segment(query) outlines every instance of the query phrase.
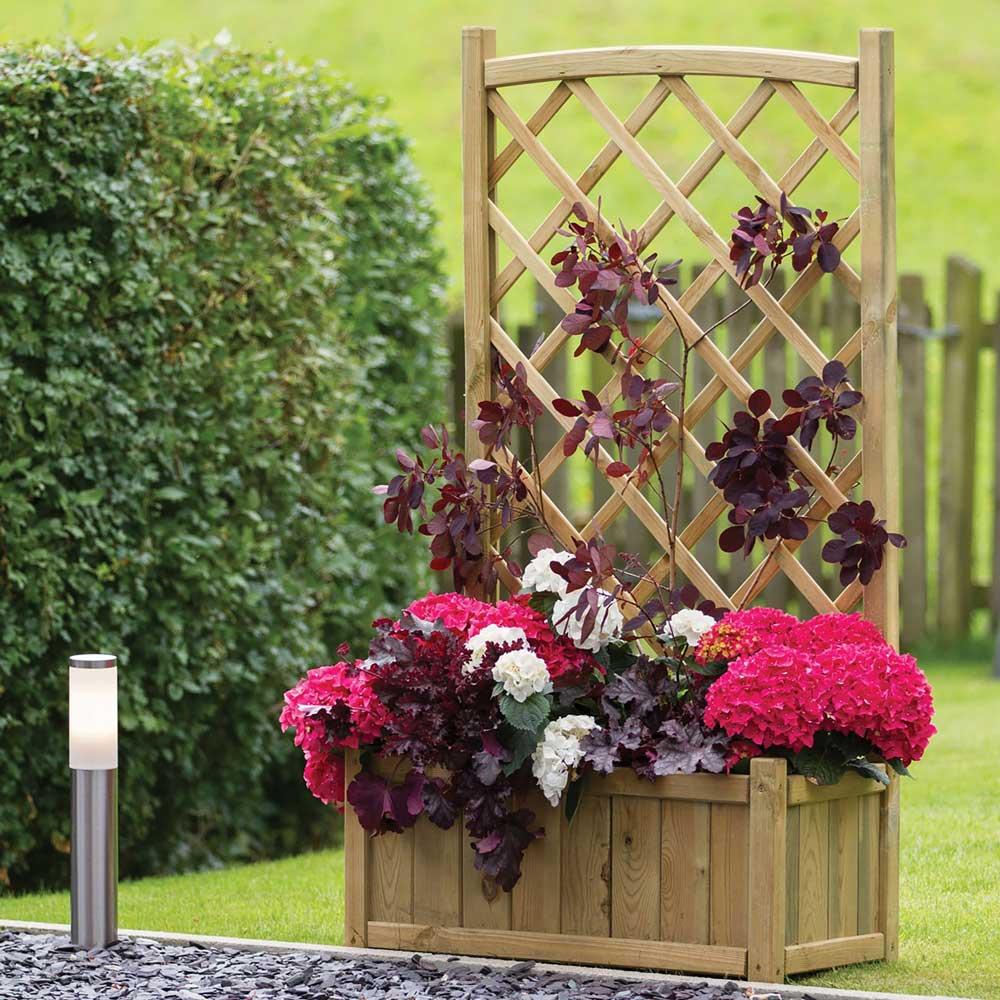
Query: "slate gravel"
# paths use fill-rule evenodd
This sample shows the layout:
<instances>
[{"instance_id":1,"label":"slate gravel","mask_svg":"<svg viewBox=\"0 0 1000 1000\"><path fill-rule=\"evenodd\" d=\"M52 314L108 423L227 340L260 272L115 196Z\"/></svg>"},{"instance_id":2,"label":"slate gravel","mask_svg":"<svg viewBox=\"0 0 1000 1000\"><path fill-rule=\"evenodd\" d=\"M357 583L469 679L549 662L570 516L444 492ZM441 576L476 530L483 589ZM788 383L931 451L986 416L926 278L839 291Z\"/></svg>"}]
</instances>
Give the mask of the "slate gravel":
<instances>
[{"instance_id":1,"label":"slate gravel","mask_svg":"<svg viewBox=\"0 0 1000 1000\"><path fill-rule=\"evenodd\" d=\"M392 1000L670 1000L747 1000L746 988L734 982L721 987L693 981L690 985L589 978L534 969L533 963L519 963L505 970L432 963L416 955L406 962L375 960L346 960L303 953L278 954L194 945L169 945L142 938L126 940L106 950L88 952L70 945L67 937L0 930L0 1000L106 1000L111 997L132 1000Z\"/></svg>"}]
</instances>

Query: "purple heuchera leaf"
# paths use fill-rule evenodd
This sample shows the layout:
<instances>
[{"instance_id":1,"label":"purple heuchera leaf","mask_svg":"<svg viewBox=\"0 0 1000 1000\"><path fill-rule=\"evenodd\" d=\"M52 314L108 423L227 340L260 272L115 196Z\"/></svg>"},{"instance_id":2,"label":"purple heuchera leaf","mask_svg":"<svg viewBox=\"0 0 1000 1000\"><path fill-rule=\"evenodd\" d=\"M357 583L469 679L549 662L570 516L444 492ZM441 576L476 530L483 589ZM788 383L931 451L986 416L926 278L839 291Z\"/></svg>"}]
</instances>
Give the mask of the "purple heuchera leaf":
<instances>
[{"instance_id":1,"label":"purple heuchera leaf","mask_svg":"<svg viewBox=\"0 0 1000 1000\"><path fill-rule=\"evenodd\" d=\"M422 773L412 769L401 784L392 785L385 779L364 769L353 780L347 791L347 800L354 809L363 828L372 833L391 831L397 832L412 826L424 808L423 790L426 779Z\"/></svg>"},{"instance_id":2,"label":"purple heuchera leaf","mask_svg":"<svg viewBox=\"0 0 1000 1000\"><path fill-rule=\"evenodd\" d=\"M524 852L533 840L543 835L542 829L530 830L536 815L528 809L521 809L507 815L501 824L486 836L477 840L474 861L475 868L495 880L504 890L511 891L521 876L520 867Z\"/></svg>"}]
</instances>

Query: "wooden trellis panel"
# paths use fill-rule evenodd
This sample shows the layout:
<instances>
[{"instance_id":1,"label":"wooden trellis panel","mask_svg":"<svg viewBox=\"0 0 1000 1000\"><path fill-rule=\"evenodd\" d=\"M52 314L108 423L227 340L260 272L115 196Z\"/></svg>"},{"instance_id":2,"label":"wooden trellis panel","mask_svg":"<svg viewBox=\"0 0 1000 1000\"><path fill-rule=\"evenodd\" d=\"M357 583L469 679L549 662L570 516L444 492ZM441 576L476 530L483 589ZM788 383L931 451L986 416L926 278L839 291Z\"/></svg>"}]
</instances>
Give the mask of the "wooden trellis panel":
<instances>
[{"instance_id":1,"label":"wooden trellis panel","mask_svg":"<svg viewBox=\"0 0 1000 1000\"><path fill-rule=\"evenodd\" d=\"M897 522L895 230L892 31L862 30L858 57L723 47L635 47L572 51L496 58L494 30L470 27L463 32L462 110L465 273L466 455L472 459L484 451L471 424L491 390L491 350L511 364L524 363L530 386L557 425L567 429L573 422L553 409L558 393L545 374L549 363L572 345L557 325L527 357L500 321L499 305L525 273L533 277L563 313L574 310L575 295L555 285L553 271L541 254L577 201L598 215L590 194L616 161L625 158L660 200L641 227L647 246L669 222L686 227L699 240L710 262L677 299L666 292L662 314L645 344L654 352L676 335L693 344L707 374L687 408L682 441L675 422L659 449L658 463L679 452L693 475L706 476L713 466L691 429L713 414L723 395L742 406L753 390L748 367L775 336L790 344L804 369L819 374L828 359L810 322L794 314L822 274L816 263L797 275L778 296L760 284L746 292L762 316L728 355L702 333L695 307L719 283L736 283L726 241L692 203L689 197L725 157L755 192L775 203L781 191L791 195L825 157L833 160L857 185L859 205L849 213L835 240L842 250L861 238L860 274L843 262L832 277L860 307L861 325L833 354L847 365L860 360L865 402L859 415L864 447L841 469L828 474L796 440L790 444L791 457L816 493L809 514L818 520L842 503L860 480L881 517ZM747 562L744 579L729 584L705 570L693 552L728 509L720 493L710 487L699 492L708 499L679 532L676 568L707 597L728 608L754 600L779 572L817 612L852 609L863 599L857 582L832 598L798 558L796 541L777 541L774 557L759 573ZM658 581L668 574L667 523L641 490L629 481L607 477L610 495L579 530L546 493L538 497L561 544L603 533L624 513L637 519L664 551L651 570ZM780 176L771 176L740 137L772 100L786 103L813 135L811 142ZM680 104L706 134L706 148L680 177L671 177L637 136L668 99ZM573 177L544 144L543 131L562 110L575 102L599 125L607 140L581 174ZM517 161L527 159L554 188L554 206L529 234L520 233L502 209L503 178ZM863 595L864 611L895 644L898 630L897 550L888 548L885 565ZM652 82L646 96L623 122L604 102L587 79L606 76L647 76ZM694 79L701 76L745 77L752 82L748 97L726 122L699 96ZM507 88L549 81L554 88L525 122L504 97ZM817 110L798 84L841 88L845 99L829 120ZM542 487L565 460L558 442L538 461ZM618 371L596 393L610 403L618 397ZM842 135L857 118L861 147L855 152ZM498 121L512 138L497 151L495 134ZM504 268L497 263L500 242L514 255ZM596 467L604 475L612 457L601 450ZM639 585L634 596L645 599L651 587ZM517 582L506 576L504 585L516 590Z\"/></svg>"}]
</instances>

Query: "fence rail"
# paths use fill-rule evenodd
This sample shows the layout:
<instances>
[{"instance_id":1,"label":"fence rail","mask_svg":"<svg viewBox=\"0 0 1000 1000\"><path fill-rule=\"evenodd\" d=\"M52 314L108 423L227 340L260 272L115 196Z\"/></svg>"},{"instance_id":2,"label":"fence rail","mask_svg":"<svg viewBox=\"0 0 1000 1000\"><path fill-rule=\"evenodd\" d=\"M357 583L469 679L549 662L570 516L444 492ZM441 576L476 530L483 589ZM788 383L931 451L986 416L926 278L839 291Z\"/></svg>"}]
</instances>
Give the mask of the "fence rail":
<instances>
[{"instance_id":1,"label":"fence rail","mask_svg":"<svg viewBox=\"0 0 1000 1000\"><path fill-rule=\"evenodd\" d=\"M1000 332L1000 294L990 305L990 319L983 313L983 275L980 267L956 255L946 260L943 309L933 310L928 302L923 275L900 275L898 302L900 410L901 526L910 542L903 556L901 596L902 642L909 647L929 634L952 639L968 634L975 611L987 608L995 624L1000 617ZM795 313L797 321L833 356L859 328L859 306L837 281L820 284ZM567 462L545 487L561 510L595 510L610 494L604 477ZM749 381L766 388L775 397L810 372L780 337L774 337L750 367ZM591 355L569 361L561 354L546 367L546 376L556 389L574 397L582 386L603 385L612 372L602 357ZM717 548L718 530L708 532L695 548L695 555L711 574L736 585L747 569ZM450 407L456 428L462 428L463 347L461 314L450 319L448 334L453 373ZM549 297L539 289L534 321L518 327L519 346L526 354L562 318ZM702 324L716 322L742 302L743 293L731 282L723 295L715 291L700 302L694 317ZM721 349L732 352L760 318L751 304L712 334ZM642 552L649 542L640 525L615 525L612 539L622 550ZM684 503L688 512L702 508L713 488L698 474L688 475ZM821 561L822 535L801 558L815 578L833 585L831 568ZM699 433L702 445L718 435L734 406L728 395L717 404L715 426ZM556 423L542 420L536 428L542 455L562 437ZM769 586L765 599L778 606L794 598L781 574ZM689 393L703 388L711 374L696 356L690 375ZM850 368L851 380L865 389L857 363ZM634 316L634 327L654 322L639 311ZM780 298L782 273L771 284ZM685 273L692 278L703 268L697 263ZM660 356L670 363L670 341ZM836 462L841 468L850 458L849 451Z\"/></svg>"}]
</instances>

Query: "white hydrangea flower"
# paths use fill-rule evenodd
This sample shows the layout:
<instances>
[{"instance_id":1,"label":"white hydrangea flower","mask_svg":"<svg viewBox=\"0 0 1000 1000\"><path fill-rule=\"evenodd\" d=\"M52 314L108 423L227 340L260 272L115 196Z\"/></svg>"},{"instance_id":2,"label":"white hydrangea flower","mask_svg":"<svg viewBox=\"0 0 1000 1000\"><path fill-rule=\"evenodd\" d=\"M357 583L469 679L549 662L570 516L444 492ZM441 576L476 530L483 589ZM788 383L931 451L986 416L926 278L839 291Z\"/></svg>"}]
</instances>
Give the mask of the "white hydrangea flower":
<instances>
[{"instance_id":1,"label":"white hydrangea flower","mask_svg":"<svg viewBox=\"0 0 1000 1000\"><path fill-rule=\"evenodd\" d=\"M521 580L521 592L553 593L561 597L566 595L567 582L551 569L551 562L558 562L564 564L573 558L573 554L566 552L558 552L550 547L541 550L525 567Z\"/></svg>"},{"instance_id":2,"label":"white hydrangea flower","mask_svg":"<svg viewBox=\"0 0 1000 1000\"><path fill-rule=\"evenodd\" d=\"M523 703L534 693L545 693L551 689L550 675L545 661L529 649L518 649L501 654L491 672L494 680L501 684L504 691L517 701Z\"/></svg>"},{"instance_id":3,"label":"white hydrangea flower","mask_svg":"<svg viewBox=\"0 0 1000 1000\"><path fill-rule=\"evenodd\" d=\"M582 636L583 619L576 616L576 609L579 599L579 592L573 592L560 598L553 607L552 618L556 631L569 637L578 648L598 653L610 640L617 638L621 635L624 623L624 618L616 600L611 600L609 604L610 593L604 590L598 590L598 607L594 627L585 640Z\"/></svg>"},{"instance_id":4,"label":"white hydrangea flower","mask_svg":"<svg viewBox=\"0 0 1000 1000\"><path fill-rule=\"evenodd\" d=\"M508 645L519 643L524 647L528 647L528 638L522 629L514 627L507 627L494 624L486 626L466 641L465 647L471 654L467 663L462 666L462 674L469 674L475 671L482 663L488 644L503 645Z\"/></svg>"},{"instance_id":5,"label":"white hydrangea flower","mask_svg":"<svg viewBox=\"0 0 1000 1000\"><path fill-rule=\"evenodd\" d=\"M716 623L715 619L708 615L695 609L684 608L675 613L669 620L668 627L659 637L667 641L674 639L684 639L690 648L695 648L703 635L709 631Z\"/></svg>"},{"instance_id":6,"label":"white hydrangea flower","mask_svg":"<svg viewBox=\"0 0 1000 1000\"><path fill-rule=\"evenodd\" d=\"M579 764L583 757L583 751L579 743L583 737L597 726L595 720L588 716L565 716L546 725L542 738L532 756L532 772L543 794L552 806L558 806L563 791L568 783L571 771Z\"/></svg>"}]
</instances>

